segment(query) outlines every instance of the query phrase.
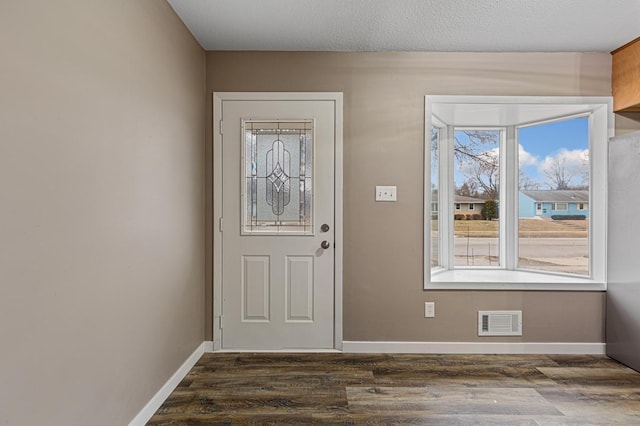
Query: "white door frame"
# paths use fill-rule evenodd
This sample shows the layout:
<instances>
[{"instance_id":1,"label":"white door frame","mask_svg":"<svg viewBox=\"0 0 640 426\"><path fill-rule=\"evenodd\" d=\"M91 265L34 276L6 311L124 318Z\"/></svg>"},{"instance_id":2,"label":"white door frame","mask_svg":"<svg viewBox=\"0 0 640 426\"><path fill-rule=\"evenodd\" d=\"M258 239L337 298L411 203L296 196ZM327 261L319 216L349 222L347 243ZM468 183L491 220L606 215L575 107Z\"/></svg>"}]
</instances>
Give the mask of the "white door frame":
<instances>
[{"instance_id":1,"label":"white door frame","mask_svg":"<svg viewBox=\"0 0 640 426\"><path fill-rule=\"evenodd\" d=\"M334 189L335 205L335 218L334 229L335 233L334 264L334 350L342 350L343 334L342 328L343 316L343 284L342 280L343 264L343 94L339 92L213 92L213 99L213 275L213 351L221 351L220 326L220 317L222 310L222 242L220 230L222 213L222 148L221 127L223 102L227 100L243 100L247 101L274 100L304 100L309 101L318 100L335 102L335 185Z\"/></svg>"}]
</instances>

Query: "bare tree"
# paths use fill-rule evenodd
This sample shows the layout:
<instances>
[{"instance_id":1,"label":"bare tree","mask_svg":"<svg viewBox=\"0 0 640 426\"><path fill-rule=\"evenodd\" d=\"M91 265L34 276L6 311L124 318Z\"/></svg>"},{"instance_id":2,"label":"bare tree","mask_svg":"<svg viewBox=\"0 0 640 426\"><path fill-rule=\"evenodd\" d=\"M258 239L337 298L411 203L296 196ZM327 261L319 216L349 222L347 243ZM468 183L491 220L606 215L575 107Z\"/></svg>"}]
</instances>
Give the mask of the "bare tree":
<instances>
[{"instance_id":1,"label":"bare tree","mask_svg":"<svg viewBox=\"0 0 640 426\"><path fill-rule=\"evenodd\" d=\"M519 189L522 190L537 190L540 188L540 184L532 179L528 176L521 170L519 172Z\"/></svg>"},{"instance_id":2,"label":"bare tree","mask_svg":"<svg viewBox=\"0 0 640 426\"><path fill-rule=\"evenodd\" d=\"M480 190L482 198L489 199L498 199L499 195L499 161L497 153L490 151L486 151L476 155L475 160L467 165L462 172L468 179L474 181Z\"/></svg>"},{"instance_id":3,"label":"bare tree","mask_svg":"<svg viewBox=\"0 0 640 426\"><path fill-rule=\"evenodd\" d=\"M582 170L580 174L581 181L581 186L587 189L589 188L590 178L589 155L589 151L585 150L581 157L581 166Z\"/></svg>"},{"instance_id":4,"label":"bare tree","mask_svg":"<svg viewBox=\"0 0 640 426\"><path fill-rule=\"evenodd\" d=\"M461 167L460 170L467 179L467 183L475 188L476 195L486 199L497 199L499 192L499 156L495 149L499 144L499 133L495 131L477 130L466 130L462 132L466 137L464 141L460 138L456 136L454 147L454 153Z\"/></svg>"},{"instance_id":5,"label":"bare tree","mask_svg":"<svg viewBox=\"0 0 640 426\"><path fill-rule=\"evenodd\" d=\"M467 180L467 181L463 183L463 185L456 189L456 194L458 195L477 198L478 196L478 189L476 184L475 181L471 180Z\"/></svg>"},{"instance_id":6,"label":"bare tree","mask_svg":"<svg viewBox=\"0 0 640 426\"><path fill-rule=\"evenodd\" d=\"M547 184L551 189L564 190L572 189L571 182L574 176L569 171L566 166L566 159L564 158L556 157L549 161L549 167L544 170L544 173L547 179Z\"/></svg>"},{"instance_id":7,"label":"bare tree","mask_svg":"<svg viewBox=\"0 0 640 426\"><path fill-rule=\"evenodd\" d=\"M499 199L499 157L497 149L499 145L499 132L492 130L461 130L456 132L454 147L454 152L460 172L466 177L466 181L456 190L456 194L488 199ZM540 188L540 184L520 171L519 188L523 190L532 190ZM436 140L437 134L432 131L432 138Z\"/></svg>"}]
</instances>

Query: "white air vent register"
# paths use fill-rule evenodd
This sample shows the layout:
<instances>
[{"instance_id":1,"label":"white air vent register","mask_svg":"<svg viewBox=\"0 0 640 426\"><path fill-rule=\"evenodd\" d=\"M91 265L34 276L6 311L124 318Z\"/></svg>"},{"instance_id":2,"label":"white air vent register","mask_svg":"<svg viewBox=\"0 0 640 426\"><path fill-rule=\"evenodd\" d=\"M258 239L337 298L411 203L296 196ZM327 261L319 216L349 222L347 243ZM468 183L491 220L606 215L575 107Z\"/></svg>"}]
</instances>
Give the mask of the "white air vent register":
<instances>
[{"instance_id":1,"label":"white air vent register","mask_svg":"<svg viewBox=\"0 0 640 426\"><path fill-rule=\"evenodd\" d=\"M478 311L478 336L522 336L522 311Z\"/></svg>"}]
</instances>

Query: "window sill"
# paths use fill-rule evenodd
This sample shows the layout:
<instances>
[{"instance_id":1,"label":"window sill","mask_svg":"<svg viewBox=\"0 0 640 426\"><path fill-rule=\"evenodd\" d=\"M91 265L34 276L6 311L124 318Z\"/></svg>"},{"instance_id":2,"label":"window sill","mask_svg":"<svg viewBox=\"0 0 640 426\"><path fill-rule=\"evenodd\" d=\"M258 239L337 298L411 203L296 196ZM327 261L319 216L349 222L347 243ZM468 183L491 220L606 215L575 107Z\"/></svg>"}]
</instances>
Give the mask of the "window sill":
<instances>
[{"instance_id":1,"label":"window sill","mask_svg":"<svg viewBox=\"0 0 640 426\"><path fill-rule=\"evenodd\" d=\"M437 289L444 290L536 290L559 291L606 291L606 283L586 278L567 275L557 275L537 272L488 269L470 269L440 270L431 272L431 282L426 282L424 288L433 290Z\"/></svg>"}]
</instances>

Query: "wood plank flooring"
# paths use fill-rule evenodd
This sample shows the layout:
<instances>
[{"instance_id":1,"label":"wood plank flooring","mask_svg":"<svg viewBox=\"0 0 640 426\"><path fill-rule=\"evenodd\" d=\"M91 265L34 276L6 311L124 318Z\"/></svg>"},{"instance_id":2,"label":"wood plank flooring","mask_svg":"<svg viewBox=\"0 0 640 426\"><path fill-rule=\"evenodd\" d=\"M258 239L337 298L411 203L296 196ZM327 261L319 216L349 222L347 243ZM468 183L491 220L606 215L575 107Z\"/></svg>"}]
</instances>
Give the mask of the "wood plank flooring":
<instances>
[{"instance_id":1,"label":"wood plank flooring","mask_svg":"<svg viewBox=\"0 0 640 426\"><path fill-rule=\"evenodd\" d=\"M151 419L148 425L232 425L251 424L296 425L529 425L640 425L640 374L604 356L532 355L446 355L310 353L306 354L240 353L208 353L203 356Z\"/></svg>"}]
</instances>

